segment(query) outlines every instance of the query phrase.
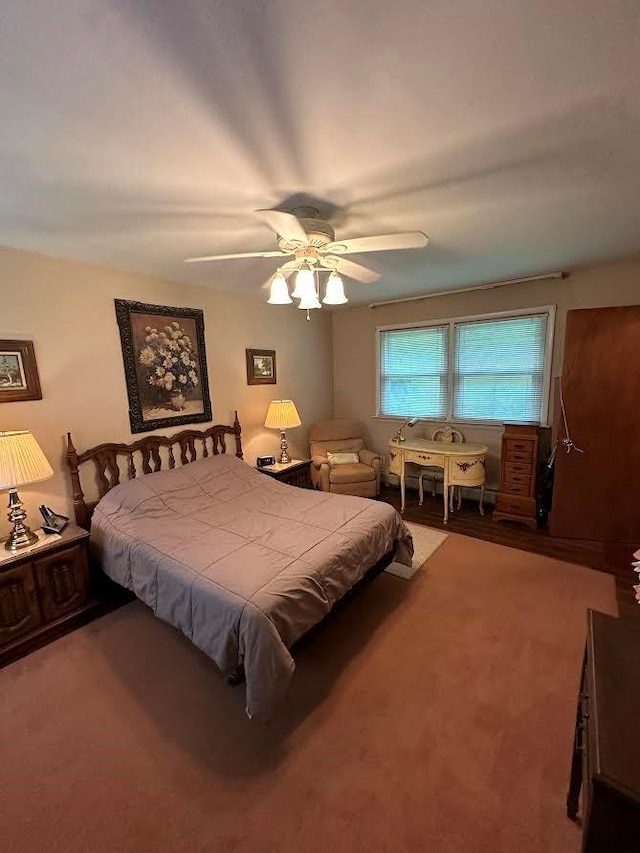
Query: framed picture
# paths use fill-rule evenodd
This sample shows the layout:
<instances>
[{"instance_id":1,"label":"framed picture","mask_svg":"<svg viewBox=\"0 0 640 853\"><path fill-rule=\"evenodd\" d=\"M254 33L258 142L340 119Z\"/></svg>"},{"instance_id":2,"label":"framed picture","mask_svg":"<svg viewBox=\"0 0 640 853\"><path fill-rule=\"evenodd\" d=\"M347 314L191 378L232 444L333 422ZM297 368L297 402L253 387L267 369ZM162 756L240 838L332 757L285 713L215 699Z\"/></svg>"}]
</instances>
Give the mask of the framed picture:
<instances>
[{"instance_id":1,"label":"framed picture","mask_svg":"<svg viewBox=\"0 0 640 853\"><path fill-rule=\"evenodd\" d=\"M274 350L246 349L247 385L270 384L276 384L276 354Z\"/></svg>"},{"instance_id":2,"label":"framed picture","mask_svg":"<svg viewBox=\"0 0 640 853\"><path fill-rule=\"evenodd\" d=\"M0 340L0 403L5 402L36 400L42 399L41 390L34 349L33 341L17 340Z\"/></svg>"},{"instance_id":3,"label":"framed picture","mask_svg":"<svg viewBox=\"0 0 640 853\"><path fill-rule=\"evenodd\" d=\"M115 306L121 341L129 406L129 415L132 434L161 428L210 421L212 414L209 392L205 345L203 312L197 309L168 307L116 299Z\"/></svg>"}]
</instances>

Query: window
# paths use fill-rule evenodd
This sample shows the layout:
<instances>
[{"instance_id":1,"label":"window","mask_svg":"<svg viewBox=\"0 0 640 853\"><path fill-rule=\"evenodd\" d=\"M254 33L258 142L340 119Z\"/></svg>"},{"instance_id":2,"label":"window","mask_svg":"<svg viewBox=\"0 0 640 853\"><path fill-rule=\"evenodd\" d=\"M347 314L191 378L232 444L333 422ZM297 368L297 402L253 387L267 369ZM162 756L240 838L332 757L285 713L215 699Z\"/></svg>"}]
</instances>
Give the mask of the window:
<instances>
[{"instance_id":1,"label":"window","mask_svg":"<svg viewBox=\"0 0 640 853\"><path fill-rule=\"evenodd\" d=\"M411 326L379 329L379 415L405 417L413 416L443 420L489 422L541 422L546 420L554 308L546 308L527 313L456 319L432 325Z\"/></svg>"}]
</instances>

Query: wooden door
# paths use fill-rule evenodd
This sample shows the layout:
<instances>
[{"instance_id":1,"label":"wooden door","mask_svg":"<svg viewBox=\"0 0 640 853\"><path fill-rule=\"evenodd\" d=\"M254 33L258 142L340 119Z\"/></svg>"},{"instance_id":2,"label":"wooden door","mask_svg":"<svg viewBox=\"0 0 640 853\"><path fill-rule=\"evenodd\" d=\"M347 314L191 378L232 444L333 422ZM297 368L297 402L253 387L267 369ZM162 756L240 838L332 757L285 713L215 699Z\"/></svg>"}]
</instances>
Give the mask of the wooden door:
<instances>
[{"instance_id":1,"label":"wooden door","mask_svg":"<svg viewBox=\"0 0 640 853\"><path fill-rule=\"evenodd\" d=\"M637 543L640 539L640 306L568 311L561 386L571 439L585 452L567 452L559 442L556 456L553 502L549 523L551 536L603 541ZM559 403L556 399L555 434L560 439L565 437Z\"/></svg>"}]
</instances>

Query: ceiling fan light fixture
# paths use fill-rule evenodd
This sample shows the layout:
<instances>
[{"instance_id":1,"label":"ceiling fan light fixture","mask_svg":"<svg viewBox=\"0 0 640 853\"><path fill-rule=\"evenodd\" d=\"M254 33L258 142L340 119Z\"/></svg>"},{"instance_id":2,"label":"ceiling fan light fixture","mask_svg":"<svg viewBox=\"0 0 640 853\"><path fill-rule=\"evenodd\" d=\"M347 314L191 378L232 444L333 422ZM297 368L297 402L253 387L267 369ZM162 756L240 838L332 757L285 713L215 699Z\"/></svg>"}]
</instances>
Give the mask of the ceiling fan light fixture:
<instances>
[{"instance_id":1,"label":"ceiling fan light fixture","mask_svg":"<svg viewBox=\"0 0 640 853\"><path fill-rule=\"evenodd\" d=\"M317 309L321 309L322 306L316 293L315 288L312 293L307 294L301 299L298 307L304 310Z\"/></svg>"},{"instance_id":2,"label":"ceiling fan light fixture","mask_svg":"<svg viewBox=\"0 0 640 853\"><path fill-rule=\"evenodd\" d=\"M295 286L291 297L299 299L310 299L312 293L316 295L315 286L315 280L314 273L310 266L305 263L297 273L295 279Z\"/></svg>"},{"instance_id":3,"label":"ceiling fan light fixture","mask_svg":"<svg viewBox=\"0 0 640 853\"><path fill-rule=\"evenodd\" d=\"M344 286L342 278L334 271L332 271L327 281L326 286L325 295L322 301L327 305L338 305L347 303L348 301L344 291Z\"/></svg>"},{"instance_id":4,"label":"ceiling fan light fixture","mask_svg":"<svg viewBox=\"0 0 640 853\"><path fill-rule=\"evenodd\" d=\"M279 269L273 277L270 287L270 295L268 300L268 304L276 305L291 304L293 301L289 294L287 283L285 277Z\"/></svg>"}]
</instances>

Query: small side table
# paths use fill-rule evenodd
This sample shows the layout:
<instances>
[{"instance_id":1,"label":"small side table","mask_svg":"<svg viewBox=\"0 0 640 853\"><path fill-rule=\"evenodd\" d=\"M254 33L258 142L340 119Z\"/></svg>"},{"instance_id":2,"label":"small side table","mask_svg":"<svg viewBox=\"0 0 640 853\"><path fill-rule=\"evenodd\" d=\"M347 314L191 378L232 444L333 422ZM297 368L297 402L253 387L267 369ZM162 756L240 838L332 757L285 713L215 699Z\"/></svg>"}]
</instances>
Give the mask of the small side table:
<instances>
[{"instance_id":1,"label":"small side table","mask_svg":"<svg viewBox=\"0 0 640 853\"><path fill-rule=\"evenodd\" d=\"M255 469L283 483L307 489L313 489L310 472L311 460L293 460L289 463L277 463L273 465Z\"/></svg>"}]
</instances>

